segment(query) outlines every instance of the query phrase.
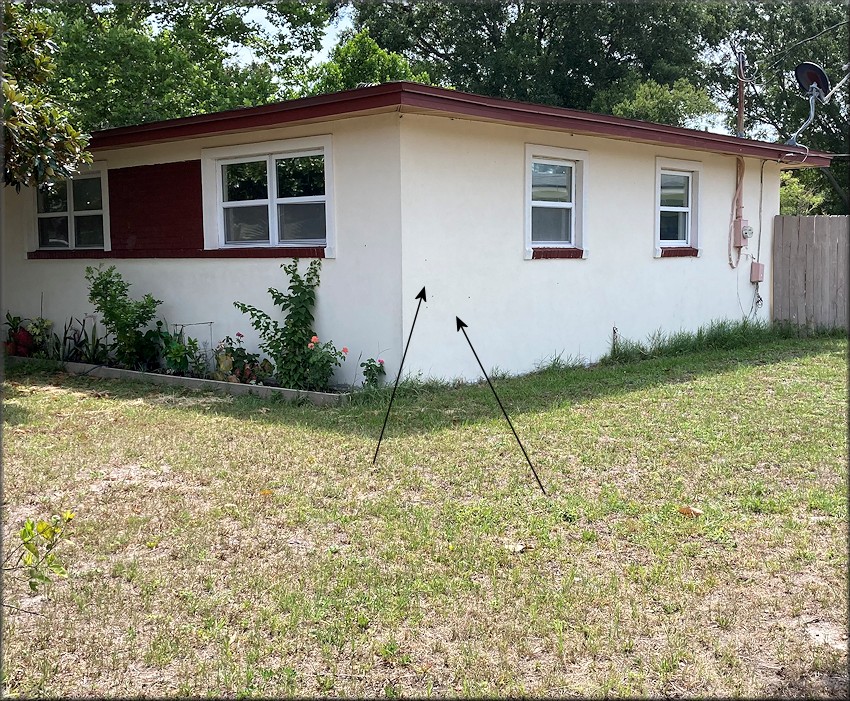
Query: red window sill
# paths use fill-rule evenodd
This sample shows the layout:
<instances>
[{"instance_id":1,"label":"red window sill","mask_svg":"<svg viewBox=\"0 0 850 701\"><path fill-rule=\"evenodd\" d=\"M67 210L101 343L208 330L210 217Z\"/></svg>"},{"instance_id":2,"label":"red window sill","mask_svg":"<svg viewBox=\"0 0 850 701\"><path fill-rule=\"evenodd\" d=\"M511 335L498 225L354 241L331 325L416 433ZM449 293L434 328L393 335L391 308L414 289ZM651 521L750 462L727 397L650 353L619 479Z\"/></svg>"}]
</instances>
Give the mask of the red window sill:
<instances>
[{"instance_id":1,"label":"red window sill","mask_svg":"<svg viewBox=\"0 0 850 701\"><path fill-rule=\"evenodd\" d=\"M77 249L73 250L40 250L28 252L27 259L136 259L159 258L325 258L325 247L251 247L249 248L228 248L207 250L193 249L163 249L127 250L114 250L110 251Z\"/></svg>"},{"instance_id":2,"label":"red window sill","mask_svg":"<svg viewBox=\"0 0 850 701\"><path fill-rule=\"evenodd\" d=\"M540 247L532 249L532 260L547 259L580 259L583 255L583 249L577 248L545 248Z\"/></svg>"},{"instance_id":3,"label":"red window sill","mask_svg":"<svg viewBox=\"0 0 850 701\"><path fill-rule=\"evenodd\" d=\"M661 247L661 258L672 257L697 257L699 253L698 249L690 247Z\"/></svg>"}]
</instances>

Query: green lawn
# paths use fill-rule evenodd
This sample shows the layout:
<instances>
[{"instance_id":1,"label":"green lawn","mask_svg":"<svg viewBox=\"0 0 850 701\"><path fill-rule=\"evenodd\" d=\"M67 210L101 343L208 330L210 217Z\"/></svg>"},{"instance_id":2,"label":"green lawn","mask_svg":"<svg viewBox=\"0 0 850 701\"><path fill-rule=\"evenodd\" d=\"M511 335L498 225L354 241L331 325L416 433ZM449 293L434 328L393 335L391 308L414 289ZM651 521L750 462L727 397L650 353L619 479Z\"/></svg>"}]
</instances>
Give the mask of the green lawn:
<instances>
[{"instance_id":1,"label":"green lawn","mask_svg":"<svg viewBox=\"0 0 850 701\"><path fill-rule=\"evenodd\" d=\"M59 550L71 575L33 596L17 581L6 578L4 601L40 613L5 612L3 666L5 693L24 695L368 696L841 695L847 693L847 340L825 338L768 342L746 349L693 354L602 368L553 370L494 383L548 492L543 497L487 385L456 387L409 385L399 390L376 467L371 462L389 394L364 395L347 407L331 409L185 392L15 368L6 371L3 444L5 548L26 517L73 509L71 540ZM694 519L678 512L687 504L704 511Z\"/></svg>"}]
</instances>

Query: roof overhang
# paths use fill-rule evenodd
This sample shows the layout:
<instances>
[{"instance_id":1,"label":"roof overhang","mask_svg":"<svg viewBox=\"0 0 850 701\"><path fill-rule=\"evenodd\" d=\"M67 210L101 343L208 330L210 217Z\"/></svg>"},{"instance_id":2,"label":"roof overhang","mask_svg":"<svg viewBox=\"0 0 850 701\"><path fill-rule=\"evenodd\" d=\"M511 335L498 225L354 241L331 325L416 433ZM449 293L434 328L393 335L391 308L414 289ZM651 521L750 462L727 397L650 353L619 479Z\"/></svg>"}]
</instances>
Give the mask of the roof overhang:
<instances>
[{"instance_id":1,"label":"roof overhang","mask_svg":"<svg viewBox=\"0 0 850 701\"><path fill-rule=\"evenodd\" d=\"M791 146L569 109L488 97L409 82L394 82L379 85L266 105L104 130L93 133L90 148L96 150L136 146L239 132L247 132L293 124L300 124L395 111L432 114L562 131L571 133L777 161L790 168L828 166L833 155Z\"/></svg>"}]
</instances>

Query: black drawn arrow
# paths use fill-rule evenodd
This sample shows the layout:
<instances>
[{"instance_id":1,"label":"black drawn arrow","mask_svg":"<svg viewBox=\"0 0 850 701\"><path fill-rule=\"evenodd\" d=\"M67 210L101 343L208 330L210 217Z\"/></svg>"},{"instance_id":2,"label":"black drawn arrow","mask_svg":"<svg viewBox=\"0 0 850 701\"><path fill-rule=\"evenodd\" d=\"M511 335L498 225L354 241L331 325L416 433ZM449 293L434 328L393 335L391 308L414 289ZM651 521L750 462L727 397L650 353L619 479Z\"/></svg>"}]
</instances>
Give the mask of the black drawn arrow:
<instances>
[{"instance_id":1,"label":"black drawn arrow","mask_svg":"<svg viewBox=\"0 0 850 701\"><path fill-rule=\"evenodd\" d=\"M414 318L400 364L385 418L373 459L373 465L376 464L378 454L398 385L402 370L418 315L422 302L427 302L426 289L424 286L415 298L419 300L416 310Z\"/></svg>"},{"instance_id":2,"label":"black drawn arrow","mask_svg":"<svg viewBox=\"0 0 850 701\"><path fill-rule=\"evenodd\" d=\"M532 464L526 451L521 442L519 437L486 372L466 332L467 324L458 317L456 317L457 331L462 331L489 386L493 393L500 408L515 437L542 492L546 497L547 493L535 469Z\"/></svg>"}]
</instances>

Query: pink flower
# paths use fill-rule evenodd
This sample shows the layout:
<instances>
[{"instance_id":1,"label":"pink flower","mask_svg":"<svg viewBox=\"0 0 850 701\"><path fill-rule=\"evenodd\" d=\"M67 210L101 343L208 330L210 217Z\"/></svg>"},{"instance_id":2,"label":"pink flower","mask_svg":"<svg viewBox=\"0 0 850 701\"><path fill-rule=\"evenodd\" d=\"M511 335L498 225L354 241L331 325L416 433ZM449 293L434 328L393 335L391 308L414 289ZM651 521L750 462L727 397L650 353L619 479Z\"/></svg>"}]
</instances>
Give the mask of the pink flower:
<instances>
[{"instance_id":1,"label":"pink flower","mask_svg":"<svg viewBox=\"0 0 850 701\"><path fill-rule=\"evenodd\" d=\"M382 365L384 364L384 360L382 359L378 359L378 364Z\"/></svg>"},{"instance_id":2,"label":"pink flower","mask_svg":"<svg viewBox=\"0 0 850 701\"><path fill-rule=\"evenodd\" d=\"M311 339L311 342L314 343L318 343L319 341L319 340L318 336L314 335Z\"/></svg>"},{"instance_id":3,"label":"pink flower","mask_svg":"<svg viewBox=\"0 0 850 701\"><path fill-rule=\"evenodd\" d=\"M308 349L313 349L315 345L315 344L311 342L312 343L308 343Z\"/></svg>"},{"instance_id":4,"label":"pink flower","mask_svg":"<svg viewBox=\"0 0 850 701\"><path fill-rule=\"evenodd\" d=\"M347 347L343 347L342 349L342 353L345 354L346 354L350 351L349 350Z\"/></svg>"},{"instance_id":5,"label":"pink flower","mask_svg":"<svg viewBox=\"0 0 850 701\"><path fill-rule=\"evenodd\" d=\"M242 338L245 336L240 332L238 332L235 334L237 338Z\"/></svg>"}]
</instances>

